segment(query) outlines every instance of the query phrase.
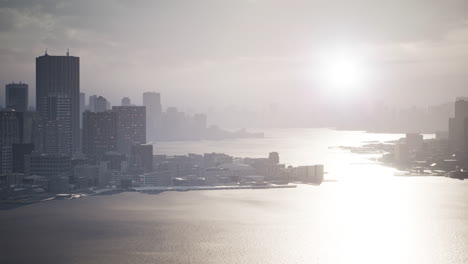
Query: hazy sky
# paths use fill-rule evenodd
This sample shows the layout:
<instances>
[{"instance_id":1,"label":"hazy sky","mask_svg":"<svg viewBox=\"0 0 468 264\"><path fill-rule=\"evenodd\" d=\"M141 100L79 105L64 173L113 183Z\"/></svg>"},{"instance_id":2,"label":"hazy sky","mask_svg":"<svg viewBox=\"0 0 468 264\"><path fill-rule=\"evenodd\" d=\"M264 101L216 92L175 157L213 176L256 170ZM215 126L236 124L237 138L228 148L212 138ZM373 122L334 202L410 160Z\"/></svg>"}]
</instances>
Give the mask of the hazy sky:
<instances>
[{"instance_id":1,"label":"hazy sky","mask_svg":"<svg viewBox=\"0 0 468 264\"><path fill-rule=\"evenodd\" d=\"M136 103L141 103L141 93L145 91L161 91L164 107L174 105L187 108L202 109L232 105L253 107L273 103L305 107L309 105L330 104L347 100L366 103L385 102L402 105L436 103L453 100L456 95L468 95L468 0L394 0L328 1L216 0L159 1L95 0L65 1L46 0L12 1L0 0L0 84L22 81L29 83L32 95L35 88L35 57L42 55L47 47L51 55L62 55L69 47L71 54L81 58L81 90L86 93L103 95L114 104L127 95ZM321 76L324 65L341 59L357 62L365 75L356 87L344 91L328 87ZM332 78L343 78L338 70Z\"/></svg>"}]
</instances>

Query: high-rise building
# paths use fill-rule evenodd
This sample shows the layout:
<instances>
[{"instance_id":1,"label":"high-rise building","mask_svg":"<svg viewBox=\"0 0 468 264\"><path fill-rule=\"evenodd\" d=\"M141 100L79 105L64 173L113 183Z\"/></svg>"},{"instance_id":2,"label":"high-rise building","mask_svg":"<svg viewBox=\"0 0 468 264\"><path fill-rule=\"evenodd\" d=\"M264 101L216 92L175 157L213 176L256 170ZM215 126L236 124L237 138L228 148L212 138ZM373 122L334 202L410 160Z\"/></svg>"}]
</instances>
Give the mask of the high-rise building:
<instances>
[{"instance_id":1,"label":"high-rise building","mask_svg":"<svg viewBox=\"0 0 468 264\"><path fill-rule=\"evenodd\" d=\"M131 146L138 144L146 144L146 106L113 106L112 110L117 113L117 138L118 144L117 148L120 153L130 154Z\"/></svg>"},{"instance_id":2,"label":"high-rise building","mask_svg":"<svg viewBox=\"0 0 468 264\"><path fill-rule=\"evenodd\" d=\"M468 149L468 98L457 98L455 105L455 116L449 119L449 138L450 146L451 150L455 151L460 150L464 150ZM465 127L467 127L467 131L465 131Z\"/></svg>"},{"instance_id":3,"label":"high-rise building","mask_svg":"<svg viewBox=\"0 0 468 264\"><path fill-rule=\"evenodd\" d=\"M82 117L83 113L86 109L86 97L85 93L80 93L80 107L79 105L80 111L80 128L82 128Z\"/></svg>"},{"instance_id":4,"label":"high-rise building","mask_svg":"<svg viewBox=\"0 0 468 264\"><path fill-rule=\"evenodd\" d=\"M23 112L18 112L14 110L2 110L0 113L0 146L10 146L13 144L23 143Z\"/></svg>"},{"instance_id":5,"label":"high-rise building","mask_svg":"<svg viewBox=\"0 0 468 264\"><path fill-rule=\"evenodd\" d=\"M80 136L80 110L79 106L80 94L80 80L79 57L71 56L70 57L67 51L67 56L51 56L47 54L36 58L36 107L41 116L41 121L48 120L45 116L47 105L47 97L51 94L60 94L68 96L70 108L71 144L71 148L73 152L79 150Z\"/></svg>"},{"instance_id":6,"label":"high-rise building","mask_svg":"<svg viewBox=\"0 0 468 264\"><path fill-rule=\"evenodd\" d=\"M89 158L101 160L103 156L106 152L117 150L117 113L113 111L95 112L86 111L83 115L83 153L87 155Z\"/></svg>"},{"instance_id":7,"label":"high-rise building","mask_svg":"<svg viewBox=\"0 0 468 264\"><path fill-rule=\"evenodd\" d=\"M98 96L95 100L95 107L93 111L96 112L103 112L110 109L108 107L109 105L107 99L102 96Z\"/></svg>"},{"instance_id":8,"label":"high-rise building","mask_svg":"<svg viewBox=\"0 0 468 264\"><path fill-rule=\"evenodd\" d=\"M146 108L146 130L148 140L152 140L153 141L157 140L161 138L161 134L162 128L161 130L162 120L162 111L160 93L152 92L144 92L143 95L143 104Z\"/></svg>"},{"instance_id":9,"label":"high-rise building","mask_svg":"<svg viewBox=\"0 0 468 264\"><path fill-rule=\"evenodd\" d=\"M131 102L130 98L126 97L124 97L123 99L122 97L121 104L123 106L131 106Z\"/></svg>"},{"instance_id":10,"label":"high-rise building","mask_svg":"<svg viewBox=\"0 0 468 264\"><path fill-rule=\"evenodd\" d=\"M28 85L20 82L21 83L15 83L7 84L6 87L5 92L6 108L10 108L20 112L24 112L28 110Z\"/></svg>"},{"instance_id":11,"label":"high-rise building","mask_svg":"<svg viewBox=\"0 0 468 264\"><path fill-rule=\"evenodd\" d=\"M43 99L41 117L40 135L42 143L42 145L38 150L44 153L71 155L73 150L72 139L73 135L72 126L72 106L71 99L68 94L56 94L50 93L45 97Z\"/></svg>"},{"instance_id":12,"label":"high-rise building","mask_svg":"<svg viewBox=\"0 0 468 264\"><path fill-rule=\"evenodd\" d=\"M12 156L13 160L12 165L13 172L18 173L24 173L25 171L25 156L30 154L32 153L34 149L34 145L30 143L25 143L27 144L13 144L12 147Z\"/></svg>"},{"instance_id":13,"label":"high-rise building","mask_svg":"<svg viewBox=\"0 0 468 264\"><path fill-rule=\"evenodd\" d=\"M94 112L95 110L95 103L97 96L98 95L91 95L93 96L89 96L89 101L88 110L89 110Z\"/></svg>"},{"instance_id":14,"label":"high-rise building","mask_svg":"<svg viewBox=\"0 0 468 264\"><path fill-rule=\"evenodd\" d=\"M153 170L153 145L151 144L144 144L140 145L133 145L131 148L131 167L134 169L140 170L145 173Z\"/></svg>"}]
</instances>

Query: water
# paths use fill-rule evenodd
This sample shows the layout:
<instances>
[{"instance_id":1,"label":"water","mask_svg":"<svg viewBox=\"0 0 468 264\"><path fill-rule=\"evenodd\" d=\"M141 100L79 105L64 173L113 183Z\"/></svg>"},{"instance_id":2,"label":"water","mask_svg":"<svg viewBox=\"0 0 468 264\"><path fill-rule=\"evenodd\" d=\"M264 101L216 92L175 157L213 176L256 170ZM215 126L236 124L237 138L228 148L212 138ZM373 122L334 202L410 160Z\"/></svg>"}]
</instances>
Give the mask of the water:
<instances>
[{"instance_id":1,"label":"water","mask_svg":"<svg viewBox=\"0 0 468 264\"><path fill-rule=\"evenodd\" d=\"M271 151L279 151L283 162L294 165L324 163L328 172L327 177L334 179L319 186L302 185L295 189L172 192L153 195L134 193L98 196L68 201L52 201L0 212L0 263L259 263L445 263L468 264L468 182L434 177L393 177L393 170L368 161L366 157L349 153L329 146L346 145L359 145L362 141L396 139L399 135L379 135L356 132L342 132L326 130L267 130L268 138L261 140L241 140L193 143L162 143L157 145L157 153L178 154L212 152L224 152L237 156L264 157Z\"/></svg>"}]
</instances>

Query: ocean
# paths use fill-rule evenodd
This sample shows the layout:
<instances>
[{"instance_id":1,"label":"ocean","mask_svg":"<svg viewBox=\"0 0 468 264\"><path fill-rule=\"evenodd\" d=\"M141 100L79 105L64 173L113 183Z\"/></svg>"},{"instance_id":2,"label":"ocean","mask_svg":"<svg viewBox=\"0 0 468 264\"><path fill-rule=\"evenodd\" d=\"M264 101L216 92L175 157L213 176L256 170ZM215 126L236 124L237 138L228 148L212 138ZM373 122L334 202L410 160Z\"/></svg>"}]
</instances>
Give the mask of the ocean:
<instances>
[{"instance_id":1,"label":"ocean","mask_svg":"<svg viewBox=\"0 0 468 264\"><path fill-rule=\"evenodd\" d=\"M271 150L279 152L281 162L290 165L325 164L325 183L319 186L301 185L294 189L247 190L168 192L157 194L145 194L128 192L112 195L95 196L72 200L56 200L0 211L0 263L226 263L443 263L468 264L468 182L441 177L398 177L393 175L395 169L380 165L374 160L378 155L358 155L337 147L342 146L357 146L369 141L385 141L397 139L403 135L342 131L323 129L275 129L265 131L265 138L216 141L186 142L163 142L155 144L155 153L173 155L193 153L221 152L238 157L266 157Z\"/></svg>"}]
</instances>

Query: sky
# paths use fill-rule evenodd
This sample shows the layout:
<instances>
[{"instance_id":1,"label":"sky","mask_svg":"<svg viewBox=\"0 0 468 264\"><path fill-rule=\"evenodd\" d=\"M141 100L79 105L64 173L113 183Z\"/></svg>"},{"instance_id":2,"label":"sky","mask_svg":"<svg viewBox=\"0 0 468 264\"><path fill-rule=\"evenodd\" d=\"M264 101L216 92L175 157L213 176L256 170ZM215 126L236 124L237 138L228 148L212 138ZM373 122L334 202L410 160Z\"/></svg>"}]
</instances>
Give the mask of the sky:
<instances>
[{"instance_id":1,"label":"sky","mask_svg":"<svg viewBox=\"0 0 468 264\"><path fill-rule=\"evenodd\" d=\"M399 106L426 105L453 101L455 96L468 96L468 0L391 0L326 1L224 0L169 0L165 1L155 0L82 0L78 1L34 0L0 0L0 84L3 88L6 83L23 81L29 84L32 103L35 87L35 58L44 54L47 48L49 55L64 55L69 47L71 55L80 56L81 70L81 91L89 95L95 94L102 95L116 105L124 96L130 97L134 103L142 103L141 94L146 91L162 92L163 107L173 106L201 111L231 107L255 108L278 104L298 111L323 105L360 104L386 104Z\"/></svg>"}]
</instances>

